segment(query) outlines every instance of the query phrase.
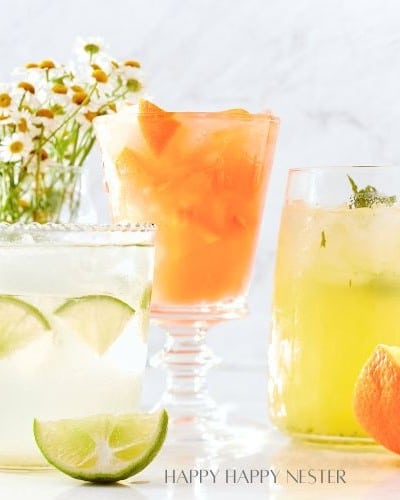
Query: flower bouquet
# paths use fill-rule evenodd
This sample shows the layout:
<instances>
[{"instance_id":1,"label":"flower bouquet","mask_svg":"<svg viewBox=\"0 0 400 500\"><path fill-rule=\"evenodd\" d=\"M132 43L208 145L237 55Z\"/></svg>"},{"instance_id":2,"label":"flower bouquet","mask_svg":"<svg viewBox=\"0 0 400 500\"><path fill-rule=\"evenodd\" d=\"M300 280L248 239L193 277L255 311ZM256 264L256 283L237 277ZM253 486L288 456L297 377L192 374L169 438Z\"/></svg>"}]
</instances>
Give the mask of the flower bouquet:
<instances>
[{"instance_id":1,"label":"flower bouquet","mask_svg":"<svg viewBox=\"0 0 400 500\"><path fill-rule=\"evenodd\" d=\"M78 58L75 64L66 66L47 59L36 63L28 63L24 68L17 71L18 79L15 83L0 86L0 222L68 222L76 217L79 206L81 169L95 142L92 120L96 116L115 112L122 105L136 102L142 88L140 69L140 64L133 60L118 62L107 54L98 39L91 39L78 43Z\"/></svg>"}]
</instances>

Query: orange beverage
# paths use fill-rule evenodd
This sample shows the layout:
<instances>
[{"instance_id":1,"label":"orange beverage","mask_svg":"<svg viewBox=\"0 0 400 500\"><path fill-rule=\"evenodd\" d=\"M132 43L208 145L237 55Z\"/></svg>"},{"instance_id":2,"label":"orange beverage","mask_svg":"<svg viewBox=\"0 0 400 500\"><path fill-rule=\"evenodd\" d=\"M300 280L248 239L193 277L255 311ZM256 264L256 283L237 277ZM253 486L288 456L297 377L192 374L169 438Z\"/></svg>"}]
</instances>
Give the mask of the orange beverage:
<instances>
[{"instance_id":1,"label":"orange beverage","mask_svg":"<svg viewBox=\"0 0 400 500\"><path fill-rule=\"evenodd\" d=\"M251 114L241 109L221 112L167 112L146 101L141 101L139 105L114 115L96 118L95 124L104 159L105 179L109 190L113 219L117 222L129 221L133 222L150 221L158 224L155 277L153 300L156 304L183 305L209 304L234 300L244 296L247 290L263 208L266 187L278 131L278 119L270 113Z\"/></svg>"}]
</instances>

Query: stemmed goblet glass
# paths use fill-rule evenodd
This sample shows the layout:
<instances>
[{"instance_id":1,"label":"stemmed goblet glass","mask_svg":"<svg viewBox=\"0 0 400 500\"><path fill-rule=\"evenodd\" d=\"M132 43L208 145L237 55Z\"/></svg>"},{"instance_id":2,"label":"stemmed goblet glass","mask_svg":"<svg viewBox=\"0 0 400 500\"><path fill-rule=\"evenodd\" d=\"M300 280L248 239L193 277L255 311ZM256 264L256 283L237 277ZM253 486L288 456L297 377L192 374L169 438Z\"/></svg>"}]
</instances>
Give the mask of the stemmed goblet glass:
<instances>
[{"instance_id":1,"label":"stemmed goblet glass","mask_svg":"<svg viewBox=\"0 0 400 500\"><path fill-rule=\"evenodd\" d=\"M207 391L206 373L215 362L215 357L206 344L206 333L210 327L222 321L243 317L247 312L246 299L262 214L268 178L277 136L279 121L271 112L253 114L237 109L220 112L166 112L143 100L137 108L130 108L118 114L95 118L95 127L103 155L105 179L109 194L114 222L151 220L157 224L155 276L151 315L167 332L165 346L159 358L167 370L166 388L161 403L170 413L170 441L185 442L201 441L217 445L227 441L226 430L216 404Z\"/></svg>"}]
</instances>

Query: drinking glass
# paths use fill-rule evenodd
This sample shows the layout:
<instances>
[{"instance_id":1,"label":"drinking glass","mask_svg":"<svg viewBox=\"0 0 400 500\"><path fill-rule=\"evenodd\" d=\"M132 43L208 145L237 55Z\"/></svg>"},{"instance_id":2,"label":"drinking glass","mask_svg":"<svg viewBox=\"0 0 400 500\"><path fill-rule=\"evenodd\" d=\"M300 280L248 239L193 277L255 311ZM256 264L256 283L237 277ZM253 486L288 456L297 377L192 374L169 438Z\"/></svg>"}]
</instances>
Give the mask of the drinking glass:
<instances>
[{"instance_id":1,"label":"drinking glass","mask_svg":"<svg viewBox=\"0 0 400 500\"><path fill-rule=\"evenodd\" d=\"M292 169L289 174L286 199L282 215L275 276L269 386L270 415L277 427L286 433L310 440L324 440L346 442L369 442L368 437L355 418L352 401L355 382L364 363L378 343L399 344L398 312L400 300L400 219L399 215L400 171L397 167L353 166Z\"/></svg>"},{"instance_id":2,"label":"drinking glass","mask_svg":"<svg viewBox=\"0 0 400 500\"><path fill-rule=\"evenodd\" d=\"M140 400L141 382L146 360L148 319L153 271L154 229L153 225L121 226L103 226L46 224L0 223L0 383L1 404L0 423L0 468L35 468L47 465L35 444L33 429L33 419L50 420L84 417L95 414L112 414L127 413L137 410Z\"/></svg>"},{"instance_id":3,"label":"drinking glass","mask_svg":"<svg viewBox=\"0 0 400 500\"><path fill-rule=\"evenodd\" d=\"M141 112L135 108L120 113L97 118L94 123L103 156L105 179L109 193L114 221L150 220L157 224L155 279L151 315L168 332L161 359L167 370L167 385L161 403L171 413L169 439L178 442L224 440L221 418L216 405L207 392L206 373L216 360L205 343L206 332L212 326L222 321L243 317L247 312L246 299L262 214L267 183L277 136L278 120L271 112L251 114L239 109L222 112Z\"/></svg>"}]
</instances>

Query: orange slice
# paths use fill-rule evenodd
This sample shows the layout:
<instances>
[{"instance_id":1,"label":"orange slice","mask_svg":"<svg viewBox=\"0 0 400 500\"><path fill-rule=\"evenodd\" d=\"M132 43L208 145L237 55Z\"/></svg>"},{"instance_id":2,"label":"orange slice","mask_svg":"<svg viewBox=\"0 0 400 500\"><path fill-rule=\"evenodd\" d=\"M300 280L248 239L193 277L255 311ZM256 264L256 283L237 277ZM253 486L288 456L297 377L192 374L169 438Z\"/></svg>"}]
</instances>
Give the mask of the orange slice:
<instances>
[{"instance_id":1,"label":"orange slice","mask_svg":"<svg viewBox=\"0 0 400 500\"><path fill-rule=\"evenodd\" d=\"M400 347L382 345L378 345L363 367L355 385L354 400L354 411L359 422L366 432L379 443L394 452L400 453Z\"/></svg>"},{"instance_id":2,"label":"orange slice","mask_svg":"<svg viewBox=\"0 0 400 500\"><path fill-rule=\"evenodd\" d=\"M241 108L231 108L233 109L228 109L220 112L221 115L234 116L236 116L242 118L251 118L251 116L249 112Z\"/></svg>"},{"instance_id":3,"label":"orange slice","mask_svg":"<svg viewBox=\"0 0 400 500\"><path fill-rule=\"evenodd\" d=\"M141 164L141 157L135 152L131 149L127 147L125 147L118 156L116 160L116 165L119 175L123 175L129 172L134 170L137 164Z\"/></svg>"},{"instance_id":4,"label":"orange slice","mask_svg":"<svg viewBox=\"0 0 400 500\"><path fill-rule=\"evenodd\" d=\"M177 120L173 117L174 113L165 111L149 101L142 99L139 102L139 113L138 120L144 138L153 152L158 155L163 151L171 138L175 133L180 124Z\"/></svg>"}]
</instances>

